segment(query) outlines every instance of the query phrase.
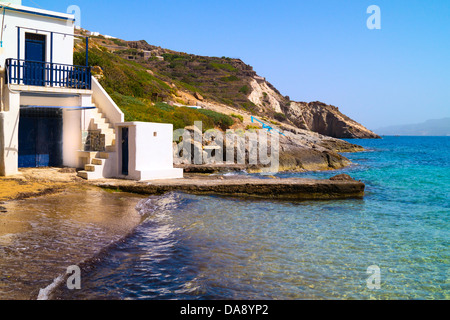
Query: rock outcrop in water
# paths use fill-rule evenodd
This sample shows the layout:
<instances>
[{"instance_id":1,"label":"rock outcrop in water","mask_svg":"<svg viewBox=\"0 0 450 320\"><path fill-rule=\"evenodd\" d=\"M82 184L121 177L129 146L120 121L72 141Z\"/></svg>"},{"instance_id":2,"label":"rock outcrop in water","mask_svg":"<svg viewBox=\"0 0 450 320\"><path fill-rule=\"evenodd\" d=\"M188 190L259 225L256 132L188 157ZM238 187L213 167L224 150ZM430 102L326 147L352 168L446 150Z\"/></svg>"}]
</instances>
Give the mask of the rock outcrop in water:
<instances>
[{"instance_id":1,"label":"rock outcrop in water","mask_svg":"<svg viewBox=\"0 0 450 320\"><path fill-rule=\"evenodd\" d=\"M257 164L251 162L251 157L260 156L261 142L257 135L253 136L225 135L221 132L213 138L206 138L198 128L193 126L185 128L187 136L183 136L180 143L174 145L175 164L189 172L213 173L211 172L247 170L249 172L261 172L272 166L273 163L265 164L258 160ZM285 130L283 135L279 135L278 160L279 165L277 170L282 172L289 171L297 171L297 172L340 169L350 165L350 160L338 153L343 152L357 152L365 150L361 147L348 142L304 130L297 129L293 132ZM270 135L267 135L267 139L262 142L268 144L261 147L270 157L273 151ZM227 157L229 150L233 155L232 159ZM201 141L196 140L195 137L202 137ZM238 158L240 153L242 157Z\"/></svg>"},{"instance_id":2,"label":"rock outcrop in water","mask_svg":"<svg viewBox=\"0 0 450 320\"><path fill-rule=\"evenodd\" d=\"M259 179L248 176L230 176L226 177L210 176L204 177L195 176L180 180L166 180L156 181L151 184L120 180L111 180L91 183L103 188L147 195L154 195L177 191L195 194L212 194L239 197L247 197L267 199L294 200L324 200L337 199L360 198L364 197L365 191L365 184L351 178L348 180L324 180L297 178L279 179Z\"/></svg>"}]
</instances>

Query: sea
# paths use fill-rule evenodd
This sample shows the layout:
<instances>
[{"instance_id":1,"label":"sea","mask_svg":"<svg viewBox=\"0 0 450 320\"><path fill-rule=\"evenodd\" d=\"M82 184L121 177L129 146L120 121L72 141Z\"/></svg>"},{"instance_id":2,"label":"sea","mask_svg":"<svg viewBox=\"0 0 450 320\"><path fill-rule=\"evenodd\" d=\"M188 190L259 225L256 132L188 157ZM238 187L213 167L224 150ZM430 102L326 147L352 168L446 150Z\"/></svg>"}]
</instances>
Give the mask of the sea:
<instances>
[{"instance_id":1,"label":"sea","mask_svg":"<svg viewBox=\"0 0 450 320\"><path fill-rule=\"evenodd\" d=\"M450 137L384 137L380 140L348 140L366 148L365 152L343 154L354 163L349 167L338 171L299 173L279 173L279 177L329 178L337 174L346 173L366 184L366 196L362 199L315 201L276 201L187 194L175 192L140 200L137 209L146 219L126 238L111 246L82 270L82 289L73 291L61 286L53 292L53 299L155 300L303 300L390 299L445 300L450 298Z\"/></svg>"}]
</instances>

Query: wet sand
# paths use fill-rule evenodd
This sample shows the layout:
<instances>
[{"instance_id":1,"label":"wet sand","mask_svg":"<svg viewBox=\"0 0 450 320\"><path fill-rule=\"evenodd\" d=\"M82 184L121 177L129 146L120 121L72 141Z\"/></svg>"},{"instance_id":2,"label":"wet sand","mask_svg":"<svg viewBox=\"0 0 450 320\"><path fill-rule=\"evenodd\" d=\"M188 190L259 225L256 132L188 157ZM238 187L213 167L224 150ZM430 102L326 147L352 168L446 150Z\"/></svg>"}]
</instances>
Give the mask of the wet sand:
<instances>
[{"instance_id":1,"label":"wet sand","mask_svg":"<svg viewBox=\"0 0 450 320\"><path fill-rule=\"evenodd\" d=\"M41 289L47 288L58 276L66 274L68 266L86 264L108 246L122 239L141 223L142 218L135 208L137 204L143 197L137 195L123 193L115 194L96 188L72 188L55 194L23 200L14 200L3 204L3 211L0 215L0 300L34 300L38 298ZM47 293L43 298L51 298Z\"/></svg>"},{"instance_id":2,"label":"wet sand","mask_svg":"<svg viewBox=\"0 0 450 320\"><path fill-rule=\"evenodd\" d=\"M59 275L64 275L69 266L86 263L109 245L118 241L131 232L143 220L135 208L143 196L124 193L112 193L91 185L77 177L74 169L41 168L37 169L21 169L18 175L0 179L0 300L34 300L38 298L41 289L48 287Z\"/></svg>"}]
</instances>

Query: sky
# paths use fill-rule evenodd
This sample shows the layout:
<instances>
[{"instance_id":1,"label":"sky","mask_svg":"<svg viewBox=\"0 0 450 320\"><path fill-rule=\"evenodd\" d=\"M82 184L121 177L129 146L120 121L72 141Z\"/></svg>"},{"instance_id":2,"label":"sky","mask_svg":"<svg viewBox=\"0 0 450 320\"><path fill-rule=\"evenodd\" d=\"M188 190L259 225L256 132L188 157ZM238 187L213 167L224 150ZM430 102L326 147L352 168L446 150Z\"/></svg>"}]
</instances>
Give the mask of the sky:
<instances>
[{"instance_id":1,"label":"sky","mask_svg":"<svg viewBox=\"0 0 450 320\"><path fill-rule=\"evenodd\" d=\"M450 117L450 0L444 0L281 0L277 1L255 0L226 1L210 0L162 0L158 1L78 0L23 0L23 5L67 13L68 6L77 5L81 10L81 27L126 40L145 40L150 44L173 50L200 55L239 58L253 67L259 75L265 77L283 94L295 101L320 101L337 106L344 113L372 130L391 125L418 123L431 119ZM374 17L366 11L371 4L380 8L380 29L368 29L367 20Z\"/></svg>"}]
</instances>

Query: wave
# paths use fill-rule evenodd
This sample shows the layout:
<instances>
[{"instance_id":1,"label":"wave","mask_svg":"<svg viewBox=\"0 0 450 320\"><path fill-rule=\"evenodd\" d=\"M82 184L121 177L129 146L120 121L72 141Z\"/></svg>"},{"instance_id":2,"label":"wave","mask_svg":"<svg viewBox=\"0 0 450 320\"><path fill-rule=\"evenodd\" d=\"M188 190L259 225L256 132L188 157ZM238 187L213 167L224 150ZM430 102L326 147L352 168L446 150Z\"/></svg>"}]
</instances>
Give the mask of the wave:
<instances>
[{"instance_id":1,"label":"wave","mask_svg":"<svg viewBox=\"0 0 450 320\"><path fill-rule=\"evenodd\" d=\"M66 277L67 276L63 274L58 277L48 286L44 289L41 289L37 298L37 300L50 300L50 298L53 292L65 281Z\"/></svg>"},{"instance_id":2,"label":"wave","mask_svg":"<svg viewBox=\"0 0 450 320\"><path fill-rule=\"evenodd\" d=\"M130 237L133 235L138 227L150 219L167 219L167 214L173 209L186 204L183 193L179 192L171 192L166 194L157 196L151 196L138 202L135 208L142 217L141 223L128 233L119 239L111 242L96 253L92 257L78 263L77 265L81 270L82 273L86 273L92 267L104 258L107 254L121 243L125 242ZM61 274L49 285L45 288L40 290L38 295L37 300L52 300L57 292L66 282L69 276L68 274Z\"/></svg>"}]
</instances>

